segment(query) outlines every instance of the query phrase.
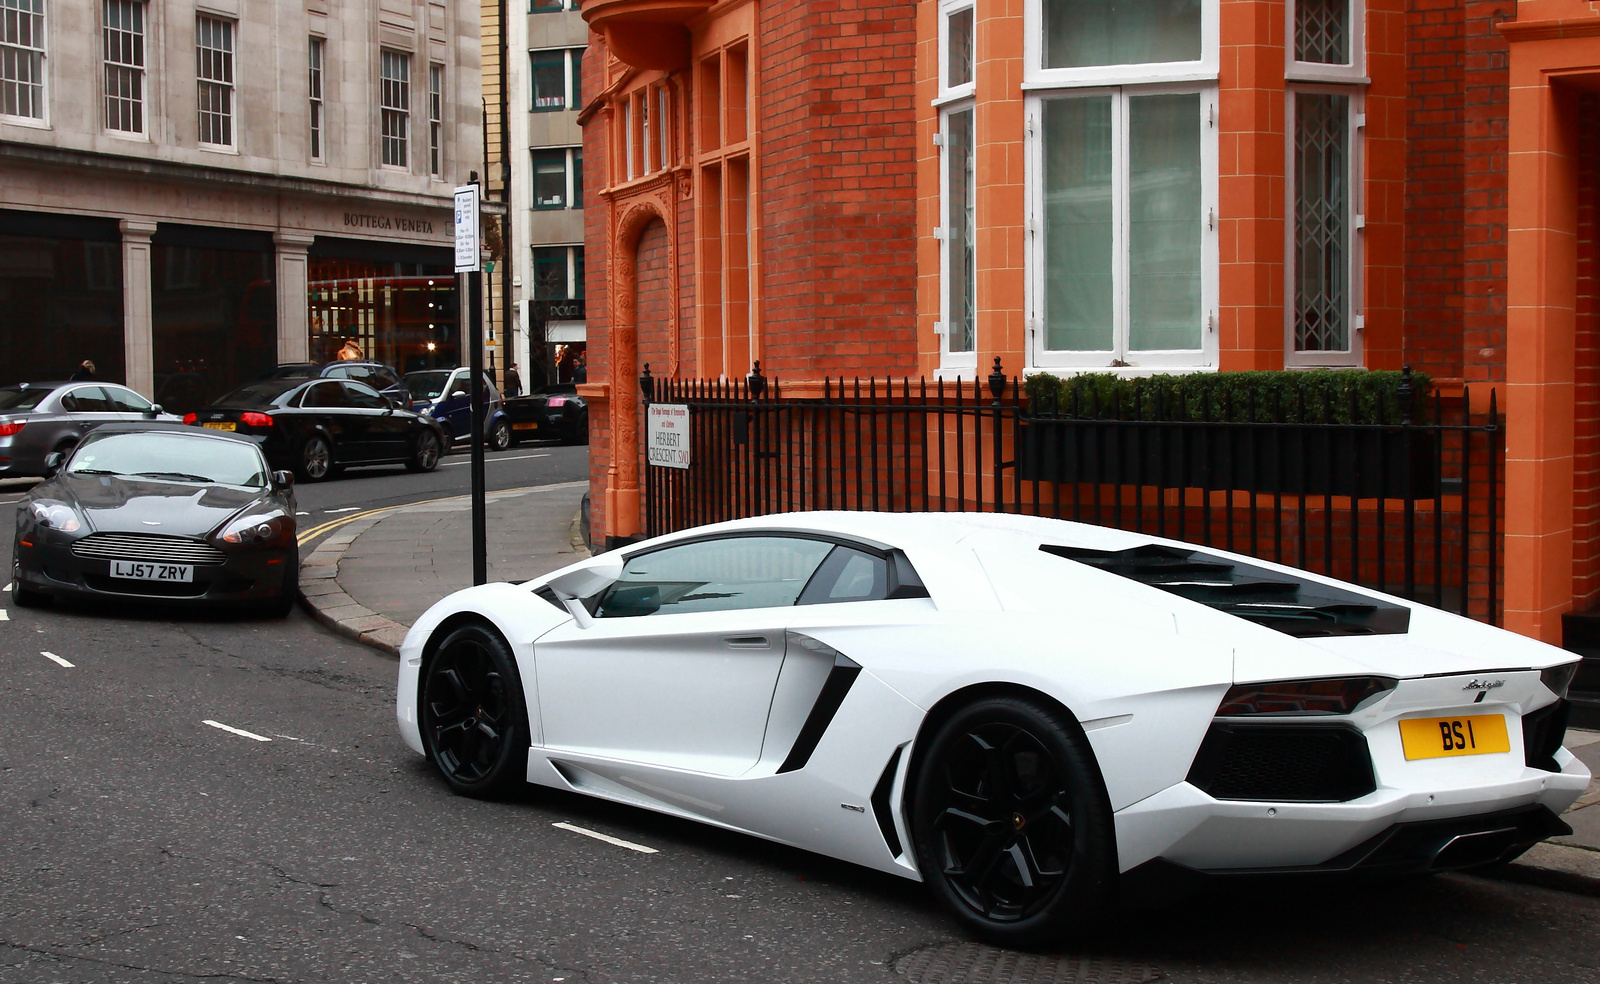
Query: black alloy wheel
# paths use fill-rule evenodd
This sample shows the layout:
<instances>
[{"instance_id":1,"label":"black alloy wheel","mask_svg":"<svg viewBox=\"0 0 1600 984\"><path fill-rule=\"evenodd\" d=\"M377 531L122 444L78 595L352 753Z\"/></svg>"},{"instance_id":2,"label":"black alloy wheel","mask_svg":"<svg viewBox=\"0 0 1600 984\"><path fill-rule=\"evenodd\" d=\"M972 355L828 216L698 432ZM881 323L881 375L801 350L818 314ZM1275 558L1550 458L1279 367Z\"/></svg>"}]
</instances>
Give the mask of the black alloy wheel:
<instances>
[{"instance_id":1,"label":"black alloy wheel","mask_svg":"<svg viewBox=\"0 0 1600 984\"><path fill-rule=\"evenodd\" d=\"M331 446L325 438L319 435L312 435L302 446L296 469L299 478L306 482L317 482L325 480L334 473L333 454Z\"/></svg>"},{"instance_id":2,"label":"black alloy wheel","mask_svg":"<svg viewBox=\"0 0 1600 984\"><path fill-rule=\"evenodd\" d=\"M1117 870L1110 807L1083 732L1063 714L1039 701L1017 696L983 699L958 711L938 729L921 758L915 780L912 823L918 864L928 883L958 918L984 939L1009 947L1049 944L1093 928L1113 904Z\"/></svg>"},{"instance_id":3,"label":"black alloy wheel","mask_svg":"<svg viewBox=\"0 0 1600 984\"><path fill-rule=\"evenodd\" d=\"M419 431L413 445L412 454L406 463L407 470L413 472L431 472L437 467L441 452L441 443L438 437L432 430L424 429Z\"/></svg>"},{"instance_id":4,"label":"black alloy wheel","mask_svg":"<svg viewBox=\"0 0 1600 984\"><path fill-rule=\"evenodd\" d=\"M13 604L19 608L32 608L40 606L47 600L47 596L39 592L24 586L21 576L20 557L16 555L20 549L20 545L14 543L14 552L11 576L11 588L10 593Z\"/></svg>"},{"instance_id":5,"label":"black alloy wheel","mask_svg":"<svg viewBox=\"0 0 1600 984\"><path fill-rule=\"evenodd\" d=\"M491 450L502 451L511 445L511 430L506 421L500 420L492 427L487 442Z\"/></svg>"},{"instance_id":6,"label":"black alloy wheel","mask_svg":"<svg viewBox=\"0 0 1600 984\"><path fill-rule=\"evenodd\" d=\"M461 626L449 633L423 668L419 702L421 735L427 755L456 793L481 798L502 796L525 784L530 740L522 686L513 655L501 636L483 624Z\"/></svg>"}]
</instances>

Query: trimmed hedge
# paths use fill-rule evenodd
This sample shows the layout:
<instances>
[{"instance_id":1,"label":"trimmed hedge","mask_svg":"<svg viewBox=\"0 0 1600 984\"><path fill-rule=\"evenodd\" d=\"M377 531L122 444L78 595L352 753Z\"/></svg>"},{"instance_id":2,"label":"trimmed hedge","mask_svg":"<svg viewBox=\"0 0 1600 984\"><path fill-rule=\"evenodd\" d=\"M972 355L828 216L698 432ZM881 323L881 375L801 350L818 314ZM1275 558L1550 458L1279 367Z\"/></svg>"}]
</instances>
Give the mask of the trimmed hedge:
<instances>
[{"instance_id":1,"label":"trimmed hedge","mask_svg":"<svg viewBox=\"0 0 1600 984\"><path fill-rule=\"evenodd\" d=\"M1402 419L1399 395L1402 372L1344 369L1336 370L1246 371L1124 377L1109 373L1089 373L1063 378L1046 373L1031 375L1023 382L1032 415L1073 414L1097 419L1192 420L1335 423L1399 423ZM1424 422L1429 415L1431 379L1426 373L1412 372L1414 422Z\"/></svg>"}]
</instances>

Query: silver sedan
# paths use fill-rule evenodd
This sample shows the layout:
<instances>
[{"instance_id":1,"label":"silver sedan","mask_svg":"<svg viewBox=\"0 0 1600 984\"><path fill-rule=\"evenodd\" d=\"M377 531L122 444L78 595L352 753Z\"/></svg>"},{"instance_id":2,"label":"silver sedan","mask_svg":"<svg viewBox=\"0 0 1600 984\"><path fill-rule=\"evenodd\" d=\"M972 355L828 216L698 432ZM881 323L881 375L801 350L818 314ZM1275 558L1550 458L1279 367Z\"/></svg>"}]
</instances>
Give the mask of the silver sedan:
<instances>
[{"instance_id":1,"label":"silver sedan","mask_svg":"<svg viewBox=\"0 0 1600 984\"><path fill-rule=\"evenodd\" d=\"M88 430L102 423L147 420L179 421L178 417L163 413L161 408L125 386L107 381L21 383L0 387L0 477L46 476L44 460L51 452L72 450Z\"/></svg>"}]
</instances>

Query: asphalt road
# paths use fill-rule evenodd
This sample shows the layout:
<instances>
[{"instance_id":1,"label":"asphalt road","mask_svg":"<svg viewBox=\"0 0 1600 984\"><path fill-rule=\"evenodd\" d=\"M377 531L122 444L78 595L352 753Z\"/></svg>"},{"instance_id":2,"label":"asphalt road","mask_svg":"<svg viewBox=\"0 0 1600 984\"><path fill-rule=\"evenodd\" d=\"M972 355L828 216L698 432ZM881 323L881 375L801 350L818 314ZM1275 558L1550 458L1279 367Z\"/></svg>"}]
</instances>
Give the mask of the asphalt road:
<instances>
[{"instance_id":1,"label":"asphalt road","mask_svg":"<svg viewBox=\"0 0 1600 984\"><path fill-rule=\"evenodd\" d=\"M209 979L355 982L898 981L926 950L963 940L917 885L766 843L575 796L535 790L509 804L457 799L397 738L393 718L394 660L325 632L298 612L286 621L183 617L156 611L68 607L6 612L0 641L0 982L158 982ZM1062 969L1097 970L1102 981L1163 979L1178 982L1600 981L1600 899L1473 877L1447 876L1352 890L1299 881L1213 892L1170 910L1124 914L1050 970L989 980L1083 980ZM449 479L372 471L302 491L302 510L365 507L459 492ZM522 448L489 470L499 487L569 479L551 459L512 460ZM588 836L559 822L656 850L650 854ZM9 529L11 506L0 503L0 529ZM8 570L10 536L0 542Z\"/></svg>"}]
</instances>

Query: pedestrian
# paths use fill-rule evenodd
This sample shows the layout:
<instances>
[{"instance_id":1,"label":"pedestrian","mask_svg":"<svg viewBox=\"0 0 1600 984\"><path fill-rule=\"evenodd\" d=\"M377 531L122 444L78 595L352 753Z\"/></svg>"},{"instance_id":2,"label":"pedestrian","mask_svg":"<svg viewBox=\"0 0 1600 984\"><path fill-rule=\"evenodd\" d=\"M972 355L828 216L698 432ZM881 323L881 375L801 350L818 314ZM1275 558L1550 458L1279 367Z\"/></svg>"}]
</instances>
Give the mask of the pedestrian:
<instances>
[{"instance_id":1,"label":"pedestrian","mask_svg":"<svg viewBox=\"0 0 1600 984\"><path fill-rule=\"evenodd\" d=\"M521 382L517 363L511 363L504 373L504 392L507 397L515 397L520 395L521 387Z\"/></svg>"},{"instance_id":2,"label":"pedestrian","mask_svg":"<svg viewBox=\"0 0 1600 984\"><path fill-rule=\"evenodd\" d=\"M92 361L87 359L82 361L78 370L71 375L70 381L83 381L96 379L96 366Z\"/></svg>"},{"instance_id":3,"label":"pedestrian","mask_svg":"<svg viewBox=\"0 0 1600 984\"><path fill-rule=\"evenodd\" d=\"M575 359L573 368L572 381L575 383L587 383L586 356L580 353Z\"/></svg>"},{"instance_id":4,"label":"pedestrian","mask_svg":"<svg viewBox=\"0 0 1600 984\"><path fill-rule=\"evenodd\" d=\"M364 358L364 353L354 338L347 338L337 354L337 360L344 361L360 360Z\"/></svg>"}]
</instances>

